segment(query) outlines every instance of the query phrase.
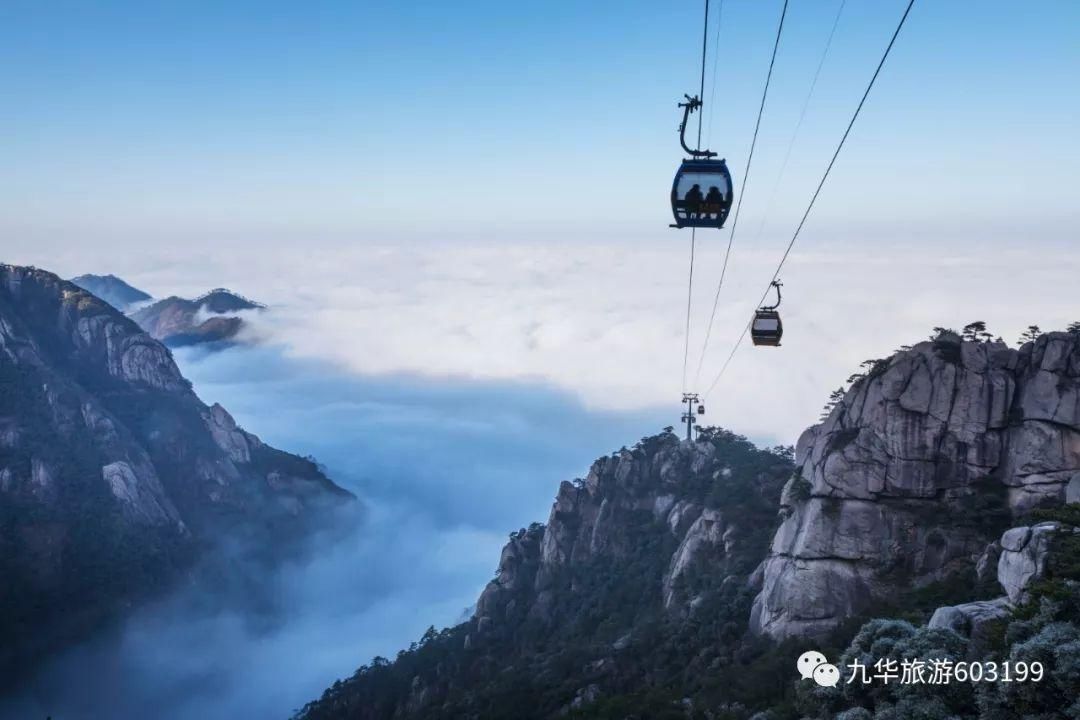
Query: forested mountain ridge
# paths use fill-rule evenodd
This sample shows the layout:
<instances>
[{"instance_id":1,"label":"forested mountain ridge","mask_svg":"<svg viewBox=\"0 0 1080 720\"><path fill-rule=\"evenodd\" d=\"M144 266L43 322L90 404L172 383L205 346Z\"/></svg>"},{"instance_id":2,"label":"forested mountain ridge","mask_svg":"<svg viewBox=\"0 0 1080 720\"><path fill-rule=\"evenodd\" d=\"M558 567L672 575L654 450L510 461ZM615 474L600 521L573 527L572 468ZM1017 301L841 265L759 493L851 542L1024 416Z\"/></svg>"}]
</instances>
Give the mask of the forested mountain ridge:
<instances>
[{"instance_id":1,"label":"forested mountain ridge","mask_svg":"<svg viewBox=\"0 0 1080 720\"><path fill-rule=\"evenodd\" d=\"M731 664L738 639L743 636L759 576L753 572L767 551L781 490L793 470L790 447L762 451L735 434L708 428L690 443L667 431L595 462L585 478L561 484L547 524L536 524L513 533L502 555L496 575L484 591L471 621L438 633L432 628L420 643L391 663L380 658L300 713L305 720L328 718L539 718L610 702L628 712L637 705L667 708L670 687L695 688L704 694L719 688L712 669ZM706 636L724 640L705 649L700 640Z\"/></svg>"},{"instance_id":2,"label":"forested mountain ridge","mask_svg":"<svg viewBox=\"0 0 1080 720\"><path fill-rule=\"evenodd\" d=\"M139 599L169 585L219 542L248 543L270 554L283 552L322 525L333 509L352 503L352 495L332 483L312 461L272 448L238 427L224 407L202 403L182 376L169 351L108 303L44 270L0 264L0 576L1 669L6 672L85 634Z\"/></svg>"},{"instance_id":3,"label":"forested mountain ridge","mask_svg":"<svg viewBox=\"0 0 1080 720\"><path fill-rule=\"evenodd\" d=\"M180 347L205 343L220 343L233 341L244 326L244 321L237 312L263 310L265 306L247 299L227 289L219 288L210 291L194 299L188 299L172 296L132 312L131 316L148 334L171 347Z\"/></svg>"},{"instance_id":4,"label":"forested mountain ridge","mask_svg":"<svg viewBox=\"0 0 1080 720\"><path fill-rule=\"evenodd\" d=\"M933 339L866 364L833 399L820 424L804 433L796 450L761 450L729 432L706 427L695 442L681 441L669 430L596 462L585 479L561 484L547 524L514 532L469 622L427 634L393 661L377 658L298 713L302 720L398 718L638 718L899 720L912 717L993 720L1080 717L1080 582L1080 414L1080 334L1075 330L1030 337L1018 350L980 334L937 330ZM1007 684L820 688L798 677L794 660L810 645L837 662L936 657L993 661L1040 658L1048 672L1042 684Z\"/></svg>"}]
</instances>

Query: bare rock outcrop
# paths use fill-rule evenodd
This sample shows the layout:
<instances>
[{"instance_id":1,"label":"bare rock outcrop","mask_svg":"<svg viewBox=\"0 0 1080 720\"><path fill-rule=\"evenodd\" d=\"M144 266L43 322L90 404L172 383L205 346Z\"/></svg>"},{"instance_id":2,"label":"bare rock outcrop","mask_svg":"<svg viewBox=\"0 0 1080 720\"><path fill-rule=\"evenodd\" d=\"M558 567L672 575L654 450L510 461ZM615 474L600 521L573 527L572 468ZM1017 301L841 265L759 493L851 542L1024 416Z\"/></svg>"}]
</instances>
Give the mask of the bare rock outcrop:
<instances>
[{"instance_id":1,"label":"bare rock outcrop","mask_svg":"<svg viewBox=\"0 0 1080 720\"><path fill-rule=\"evenodd\" d=\"M725 530L732 530L725 524L723 516L719 510L708 508L703 510L686 532L670 562L669 569L664 578L663 587L665 607L671 607L675 599L676 582L687 570L693 561L704 548L730 550L724 546ZM728 533L729 539L732 533Z\"/></svg>"},{"instance_id":2,"label":"bare rock outcrop","mask_svg":"<svg viewBox=\"0 0 1080 720\"><path fill-rule=\"evenodd\" d=\"M184 525L175 506L167 497L152 467L148 464L138 464L134 467L128 461L118 460L102 466L102 475L114 497L120 501L123 512L136 519L148 524L157 525L173 524L183 533Z\"/></svg>"},{"instance_id":3,"label":"bare rock outcrop","mask_svg":"<svg viewBox=\"0 0 1080 720\"><path fill-rule=\"evenodd\" d=\"M502 621L507 612L513 612L517 604L523 596L527 598L532 589L540 560L540 548L545 529L539 524L534 524L527 529L514 533L509 542L503 549L495 578L486 586L477 602L473 616L479 618L496 618Z\"/></svg>"},{"instance_id":4,"label":"bare rock outcrop","mask_svg":"<svg viewBox=\"0 0 1080 720\"><path fill-rule=\"evenodd\" d=\"M6 610L0 621L0 672L77 635L105 617L129 606L139 595L163 586L200 552L229 536L258 544L268 555L297 543L326 518L325 512L352 497L329 480L313 462L269 447L238 426L224 407L204 405L182 376L169 350L113 307L56 275L34 268L0 265L0 545L7 550L0 558L0 573L13 591L0 594ZM61 608L58 597L80 598L79 608Z\"/></svg>"},{"instance_id":5,"label":"bare rock outcrop","mask_svg":"<svg viewBox=\"0 0 1080 720\"><path fill-rule=\"evenodd\" d=\"M1048 521L1029 526L1014 527L1004 532L1000 540L990 545L979 562L997 556L996 578L1005 595L997 598L941 607L934 612L928 624L930 628L949 629L972 640L974 648L986 648L992 640L994 629L1011 616L1015 608L1029 599L1028 593L1030 585L1046 575L1050 558L1054 551L1054 541L1063 535L1080 534L1080 529L1055 521Z\"/></svg>"},{"instance_id":6,"label":"bare rock outcrop","mask_svg":"<svg viewBox=\"0 0 1080 720\"><path fill-rule=\"evenodd\" d=\"M1080 471L1080 334L1057 332L1013 350L1001 342L965 341L950 332L871 364L868 374L855 382L822 423L805 431L796 448L797 473L785 490L781 510L782 523L774 538L751 622L752 629L776 638L825 635L847 618L890 596L897 587L916 586L939 580L971 564L999 534L1002 525L1034 507L1062 503L1075 488Z\"/></svg>"},{"instance_id":7,"label":"bare rock outcrop","mask_svg":"<svg viewBox=\"0 0 1080 720\"><path fill-rule=\"evenodd\" d=\"M1004 533L1001 539L1002 552L999 559L997 578L1009 601L1015 605L1027 600L1027 590L1031 583L1045 576L1048 559L1055 536L1066 533L1080 533L1080 528L1074 528L1055 521L1049 521L1030 526L1013 528Z\"/></svg>"},{"instance_id":8,"label":"bare rock outcrop","mask_svg":"<svg viewBox=\"0 0 1080 720\"><path fill-rule=\"evenodd\" d=\"M1006 597L991 600L970 602L954 606L944 606L935 611L928 623L929 628L948 629L979 642L987 640L988 631L992 624L1006 619L1011 615L1013 607Z\"/></svg>"},{"instance_id":9,"label":"bare rock outcrop","mask_svg":"<svg viewBox=\"0 0 1080 720\"><path fill-rule=\"evenodd\" d=\"M790 468L790 458L757 450L739 438L740 453L757 453L772 460L771 473L747 483L762 495L757 499L763 516L723 510L728 501L751 502L742 487L730 498L713 499L712 506L703 493L717 482L735 482L720 443L704 438L696 442L682 441L669 432L643 440L643 444L596 460L583 480L561 483L546 526L538 524L514 533L503 551L496 577L489 583L478 601L473 623L498 628L517 616L551 621L557 600L575 592L596 563L618 566L638 555L646 538L654 537L665 561L652 580L659 589L658 601L668 612L683 613L692 610L694 598L684 591L693 567L698 567L718 578L740 578L741 587L762 556L766 539L760 536L771 505L779 489ZM475 643L479 633L472 632L470 642Z\"/></svg>"}]
</instances>

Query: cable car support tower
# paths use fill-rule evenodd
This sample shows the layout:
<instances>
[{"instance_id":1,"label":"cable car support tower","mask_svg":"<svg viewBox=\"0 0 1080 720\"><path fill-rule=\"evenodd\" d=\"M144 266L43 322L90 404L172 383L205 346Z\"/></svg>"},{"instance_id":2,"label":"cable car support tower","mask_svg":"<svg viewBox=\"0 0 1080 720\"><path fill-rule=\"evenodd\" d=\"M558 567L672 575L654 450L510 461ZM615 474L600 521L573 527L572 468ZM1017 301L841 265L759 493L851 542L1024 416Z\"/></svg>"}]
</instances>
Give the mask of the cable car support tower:
<instances>
[{"instance_id":1,"label":"cable car support tower","mask_svg":"<svg viewBox=\"0 0 1080 720\"><path fill-rule=\"evenodd\" d=\"M694 393L683 393L682 403L686 405L686 409L681 418L682 422L686 424L686 438L689 442L693 440L693 430L698 421L696 415L700 415L705 413L704 405L700 403L698 394Z\"/></svg>"}]
</instances>

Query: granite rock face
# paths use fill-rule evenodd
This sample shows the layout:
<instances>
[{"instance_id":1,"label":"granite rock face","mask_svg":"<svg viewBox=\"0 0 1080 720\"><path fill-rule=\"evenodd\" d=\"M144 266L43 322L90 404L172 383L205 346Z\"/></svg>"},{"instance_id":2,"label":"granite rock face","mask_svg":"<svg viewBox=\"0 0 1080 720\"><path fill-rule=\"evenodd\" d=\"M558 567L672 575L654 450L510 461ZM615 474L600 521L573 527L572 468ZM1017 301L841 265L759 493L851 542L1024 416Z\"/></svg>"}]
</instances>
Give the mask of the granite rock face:
<instances>
[{"instance_id":1,"label":"granite rock face","mask_svg":"<svg viewBox=\"0 0 1080 720\"><path fill-rule=\"evenodd\" d=\"M671 613L691 612L694 599L679 590L692 567L704 566L718 577L745 578L761 558L764 547L754 546L750 538L763 518L729 516L723 505L713 506L691 488L708 486L718 478L729 478L732 473L722 452L711 441L683 442L670 432L649 439L648 448L625 449L595 462L583 480L561 483L546 526L537 524L513 534L503 551L496 578L490 582L479 599L473 621L479 626L497 626L518 615L548 621L558 600L576 592L574 574L596 562L621 564L640 552L644 536L654 530L665 538L659 545L666 561L661 576L655 579L660 589L660 602ZM762 493L770 483L778 490L790 466L788 458L771 455L778 469L770 479L762 479Z\"/></svg>"},{"instance_id":2,"label":"granite rock face","mask_svg":"<svg viewBox=\"0 0 1080 720\"><path fill-rule=\"evenodd\" d=\"M674 435L666 435L658 452L650 457L628 450L596 461L583 481L561 483L546 526L536 525L514 537L504 549L496 578L487 586L477 604L477 620L482 623L485 618L503 619L507 604L512 611L525 602L533 616L546 617L559 588L560 570L585 563L596 557L625 555L633 549L635 539L628 529L627 517L636 513L649 513L658 524L664 525L679 544L663 582L666 586L710 537L687 541L704 512L701 504L684 499L677 501L681 483L692 464L703 465L712 454L712 445L680 442Z\"/></svg>"},{"instance_id":3,"label":"granite rock face","mask_svg":"<svg viewBox=\"0 0 1080 720\"><path fill-rule=\"evenodd\" d=\"M1017 350L998 342L964 341L950 332L874 363L866 375L855 382L822 423L805 431L796 448L797 473L786 488L781 509L781 522L764 569L764 584L753 611L751 629L774 637L821 636L874 602L887 599L896 587L927 584L973 564L1009 521L1034 507L1063 503L1080 478L1080 334L1049 333Z\"/></svg>"},{"instance_id":4,"label":"granite rock face","mask_svg":"<svg viewBox=\"0 0 1080 720\"><path fill-rule=\"evenodd\" d=\"M791 448L760 449L741 436L715 428L704 428L695 441L680 440L669 427L594 462L583 477L560 484L546 524L535 523L512 533L500 556L496 575L485 587L469 617L456 627L427 632L416 647L417 657L433 652L434 664L410 664L403 684L379 682L369 688L363 672L341 683L298 715L311 720L326 718L480 718L499 714L517 717L558 717L579 711L589 716L594 706L647 666L649 650L659 652L665 638L680 647L679 671L693 675L714 671L726 651L716 638L744 636L753 589L751 576L766 555L780 492L793 469ZM698 653L689 650L695 639L673 640L674 634L699 632L705 643ZM508 700L507 687L515 698L529 698L534 691L545 694L543 702ZM407 668L401 658L386 669Z\"/></svg>"},{"instance_id":5,"label":"granite rock face","mask_svg":"<svg viewBox=\"0 0 1080 720\"><path fill-rule=\"evenodd\" d=\"M42 270L0 264L0 546L7 550L0 557L0 602L9 610L0 621L0 635L10 640L0 650L0 668L19 661L20 654L64 642L143 593L169 581L201 551L234 534L268 548L298 540L352 495L333 484L312 462L267 446L240 428L222 406L203 404L182 376L169 350L113 307L74 285ZM79 597L79 609L60 607L56 597Z\"/></svg>"},{"instance_id":6,"label":"granite rock face","mask_svg":"<svg viewBox=\"0 0 1080 720\"><path fill-rule=\"evenodd\" d=\"M978 641L986 639L987 631L991 624L1007 619L1012 613L1013 607L1005 597L986 601L977 601L954 606L947 606L936 609L927 626L933 628L949 629L961 635Z\"/></svg>"},{"instance_id":7,"label":"granite rock face","mask_svg":"<svg viewBox=\"0 0 1080 720\"><path fill-rule=\"evenodd\" d=\"M1006 595L991 600L975 601L953 606L940 607L935 611L928 624L929 628L946 628L971 639L984 647L994 625L1009 618L1016 606L1028 601L1028 586L1046 575L1048 562L1054 551L1054 541L1063 535L1080 534L1080 529L1053 520L1029 526L1014 527L1004 532L1000 540L988 546L987 551L979 560L980 564L996 556L996 580Z\"/></svg>"},{"instance_id":8,"label":"granite rock face","mask_svg":"<svg viewBox=\"0 0 1080 720\"><path fill-rule=\"evenodd\" d=\"M671 607L674 601L677 581L687 570L703 548L714 548L727 553L732 550L731 543L736 534L733 527L728 527L724 520L723 515L719 510L707 508L701 511L697 518L686 532L670 562L669 570L664 577L663 586L665 607Z\"/></svg>"},{"instance_id":9,"label":"granite rock face","mask_svg":"<svg viewBox=\"0 0 1080 720\"><path fill-rule=\"evenodd\" d=\"M1002 550L998 564L997 578L1009 601L1014 604L1023 603L1027 598L1027 588L1033 582L1043 577L1046 571L1047 562L1055 536L1066 533L1080 533L1080 528L1075 528L1051 521L1039 523L1034 526L1013 528L1004 533L1001 539Z\"/></svg>"}]
</instances>

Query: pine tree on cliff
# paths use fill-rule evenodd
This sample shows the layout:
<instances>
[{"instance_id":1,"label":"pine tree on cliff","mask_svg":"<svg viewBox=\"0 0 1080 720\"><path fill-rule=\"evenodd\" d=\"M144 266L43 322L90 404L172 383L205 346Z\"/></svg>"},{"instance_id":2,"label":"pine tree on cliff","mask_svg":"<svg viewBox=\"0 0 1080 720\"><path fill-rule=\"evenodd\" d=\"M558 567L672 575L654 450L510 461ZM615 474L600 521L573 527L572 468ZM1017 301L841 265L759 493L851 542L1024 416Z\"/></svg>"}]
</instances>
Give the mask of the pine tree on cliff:
<instances>
[{"instance_id":1,"label":"pine tree on cliff","mask_svg":"<svg viewBox=\"0 0 1080 720\"><path fill-rule=\"evenodd\" d=\"M845 392L842 387L832 391L823 409L819 419L823 421L828 418L828 417L839 402L843 399Z\"/></svg>"},{"instance_id":2,"label":"pine tree on cliff","mask_svg":"<svg viewBox=\"0 0 1080 720\"><path fill-rule=\"evenodd\" d=\"M988 341L992 339L993 335L987 331L986 323L980 320L965 325L961 333L961 337L965 341L973 342Z\"/></svg>"},{"instance_id":3,"label":"pine tree on cliff","mask_svg":"<svg viewBox=\"0 0 1080 720\"><path fill-rule=\"evenodd\" d=\"M1027 329L1022 333L1019 339L1018 344L1022 345L1028 342L1033 342L1039 338L1041 334L1041 329L1036 325L1029 325Z\"/></svg>"}]
</instances>

